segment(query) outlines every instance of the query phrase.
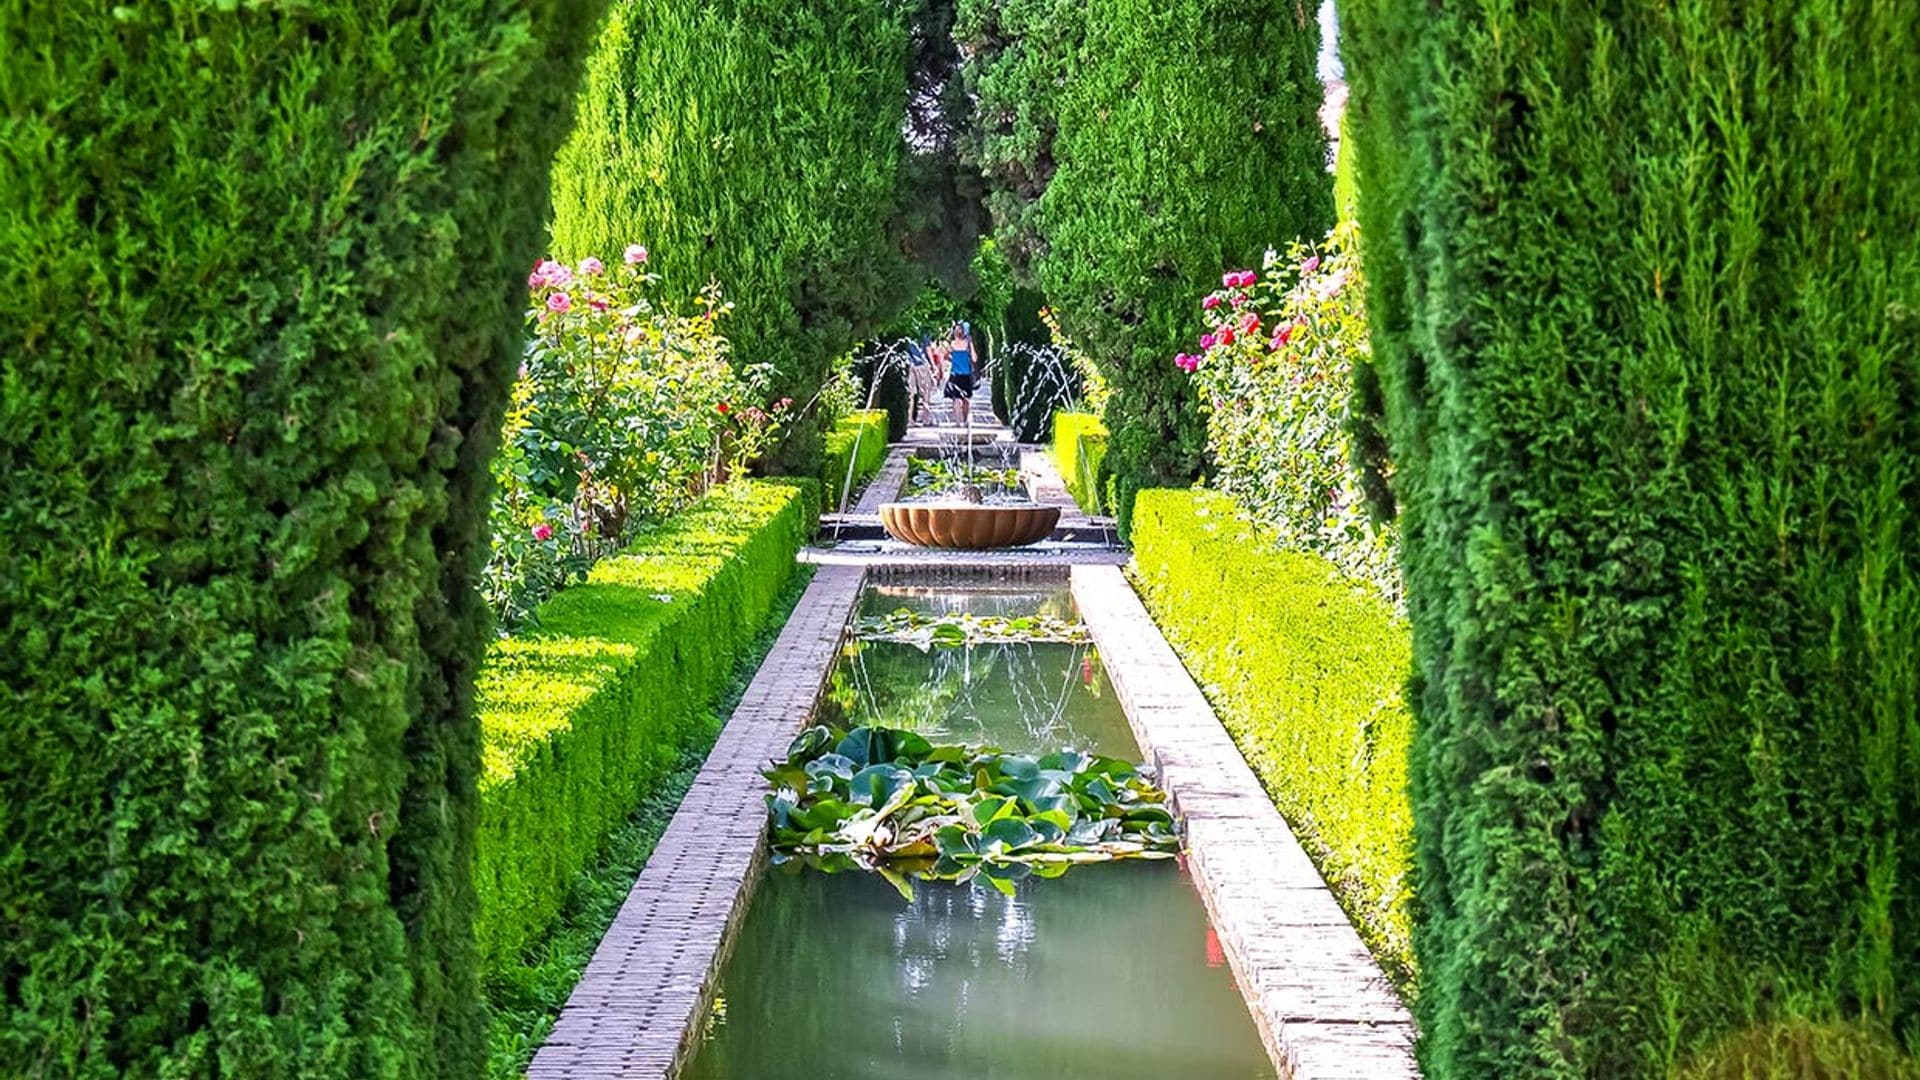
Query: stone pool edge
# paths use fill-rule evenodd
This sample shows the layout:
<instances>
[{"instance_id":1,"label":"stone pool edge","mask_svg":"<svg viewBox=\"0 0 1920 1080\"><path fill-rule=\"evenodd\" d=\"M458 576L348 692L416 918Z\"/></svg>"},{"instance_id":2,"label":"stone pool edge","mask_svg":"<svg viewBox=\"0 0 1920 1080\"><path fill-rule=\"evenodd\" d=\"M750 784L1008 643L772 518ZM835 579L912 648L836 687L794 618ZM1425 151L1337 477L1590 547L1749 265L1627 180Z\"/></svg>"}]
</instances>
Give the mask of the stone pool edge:
<instances>
[{"instance_id":1,"label":"stone pool edge","mask_svg":"<svg viewBox=\"0 0 1920 1080\"><path fill-rule=\"evenodd\" d=\"M861 566L820 566L725 726L526 1074L529 1080L675 1077L698 1044L698 1020L704 1015L738 923L765 866L765 782L759 772L814 715L867 576Z\"/></svg>"},{"instance_id":2,"label":"stone pool edge","mask_svg":"<svg viewBox=\"0 0 1920 1080\"><path fill-rule=\"evenodd\" d=\"M1415 1032L1413 1020L1202 694L1116 565L1075 565L1069 575L1071 592L1146 760L1154 764L1186 826L1187 866L1269 1055L1282 1076L1299 1080L1396 1080L1420 1075L1411 1048Z\"/></svg>"}]
</instances>

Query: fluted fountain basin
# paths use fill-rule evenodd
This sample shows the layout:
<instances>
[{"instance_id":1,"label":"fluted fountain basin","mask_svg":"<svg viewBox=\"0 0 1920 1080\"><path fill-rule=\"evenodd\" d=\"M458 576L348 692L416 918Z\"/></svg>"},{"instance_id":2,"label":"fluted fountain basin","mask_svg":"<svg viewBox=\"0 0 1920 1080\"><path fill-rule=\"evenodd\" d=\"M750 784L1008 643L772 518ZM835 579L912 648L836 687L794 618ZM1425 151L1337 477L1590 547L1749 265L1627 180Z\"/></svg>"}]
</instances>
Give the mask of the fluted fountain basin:
<instances>
[{"instance_id":1,"label":"fluted fountain basin","mask_svg":"<svg viewBox=\"0 0 1920 1080\"><path fill-rule=\"evenodd\" d=\"M1059 521L1060 507L1033 505L987 505L960 503L894 503L883 504L880 515L885 530L896 539L919 547L974 550L1014 547L1030 544L1049 536Z\"/></svg>"}]
</instances>

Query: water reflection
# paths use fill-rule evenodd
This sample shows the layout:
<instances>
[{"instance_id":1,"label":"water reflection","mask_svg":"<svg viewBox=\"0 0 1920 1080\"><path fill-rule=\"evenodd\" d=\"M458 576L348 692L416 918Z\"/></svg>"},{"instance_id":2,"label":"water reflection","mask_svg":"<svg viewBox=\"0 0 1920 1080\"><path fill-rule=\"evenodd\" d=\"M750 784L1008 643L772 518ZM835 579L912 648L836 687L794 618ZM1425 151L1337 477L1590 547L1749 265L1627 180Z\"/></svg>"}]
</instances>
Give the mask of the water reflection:
<instances>
[{"instance_id":1,"label":"water reflection","mask_svg":"<svg viewBox=\"0 0 1920 1080\"><path fill-rule=\"evenodd\" d=\"M1208 965L1208 926L1194 893L1171 861L1085 866L1059 879L1022 881L1011 898L979 885L922 883L910 903L871 875L773 871L757 897L720 984L727 1010L685 1075L706 1080L776 1077L1053 1080L1064 1078L1273 1077L1229 973Z\"/></svg>"},{"instance_id":2,"label":"water reflection","mask_svg":"<svg viewBox=\"0 0 1920 1080\"><path fill-rule=\"evenodd\" d=\"M1080 866L1057 880L1021 880L1010 898L985 885L919 881L910 902L874 874L819 874L794 863L774 870L756 895L720 981L723 1008L685 1075L698 1080L792 1078L828 1080L1033 1080L1274 1077L1196 895L1175 861ZM912 726L926 733L1036 752L1070 746L1129 759L1139 754L1096 657L1085 644L1010 644L919 651L911 645L868 642L842 659L831 696L848 718ZM1074 614L1063 591L919 593L895 590L865 598L863 615L906 606L930 613L964 611L982 615Z\"/></svg>"}]
</instances>

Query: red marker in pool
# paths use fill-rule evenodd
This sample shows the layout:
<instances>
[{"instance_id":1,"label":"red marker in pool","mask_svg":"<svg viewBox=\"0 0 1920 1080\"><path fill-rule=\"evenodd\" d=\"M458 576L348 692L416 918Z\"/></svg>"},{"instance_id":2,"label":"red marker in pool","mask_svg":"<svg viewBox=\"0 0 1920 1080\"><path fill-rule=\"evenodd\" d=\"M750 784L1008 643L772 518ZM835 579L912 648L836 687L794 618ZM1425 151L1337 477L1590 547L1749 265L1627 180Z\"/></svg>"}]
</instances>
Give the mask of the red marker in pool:
<instances>
[{"instance_id":1,"label":"red marker in pool","mask_svg":"<svg viewBox=\"0 0 1920 1080\"><path fill-rule=\"evenodd\" d=\"M1083 657L1081 668L1081 676L1083 685L1091 686L1093 681L1093 670L1090 657Z\"/></svg>"},{"instance_id":2,"label":"red marker in pool","mask_svg":"<svg viewBox=\"0 0 1920 1080\"><path fill-rule=\"evenodd\" d=\"M1223 947L1214 928L1209 926L1206 933L1206 963L1209 968L1216 968L1224 966L1225 960Z\"/></svg>"}]
</instances>

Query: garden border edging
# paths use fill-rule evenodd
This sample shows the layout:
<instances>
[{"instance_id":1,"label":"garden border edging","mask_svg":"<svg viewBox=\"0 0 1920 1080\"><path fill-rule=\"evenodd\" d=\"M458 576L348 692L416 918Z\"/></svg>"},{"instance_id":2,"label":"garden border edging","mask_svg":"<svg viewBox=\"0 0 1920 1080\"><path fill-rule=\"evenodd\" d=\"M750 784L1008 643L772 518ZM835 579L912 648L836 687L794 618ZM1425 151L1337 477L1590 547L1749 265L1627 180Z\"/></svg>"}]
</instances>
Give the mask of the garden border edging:
<instances>
[{"instance_id":1,"label":"garden border edging","mask_svg":"<svg viewBox=\"0 0 1920 1080\"><path fill-rule=\"evenodd\" d=\"M1392 1080L1420 1075L1412 1052L1415 1030L1412 1018L1200 691L1117 566L1076 565L1070 569L1071 591L1140 745L1185 823L1188 868L1270 1056L1283 1076L1300 1080Z\"/></svg>"}]
</instances>

